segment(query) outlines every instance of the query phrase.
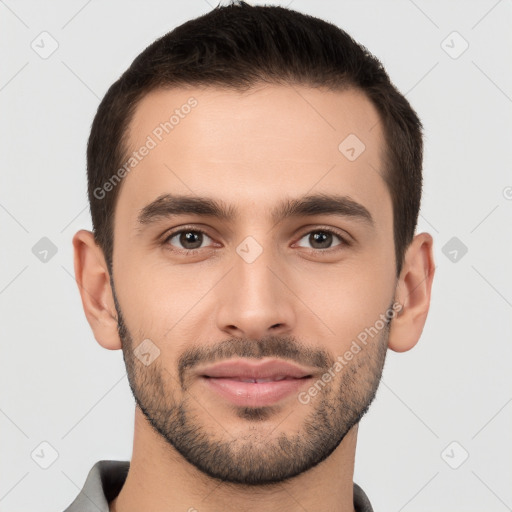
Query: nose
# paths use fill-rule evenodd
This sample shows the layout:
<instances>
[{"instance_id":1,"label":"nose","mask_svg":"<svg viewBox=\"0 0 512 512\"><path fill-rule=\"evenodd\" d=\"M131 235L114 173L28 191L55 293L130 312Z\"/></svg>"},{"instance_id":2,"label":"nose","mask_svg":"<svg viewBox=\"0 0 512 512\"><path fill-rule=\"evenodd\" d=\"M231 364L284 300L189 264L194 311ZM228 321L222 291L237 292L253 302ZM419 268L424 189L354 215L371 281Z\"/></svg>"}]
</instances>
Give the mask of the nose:
<instances>
[{"instance_id":1,"label":"nose","mask_svg":"<svg viewBox=\"0 0 512 512\"><path fill-rule=\"evenodd\" d=\"M287 334L295 327L296 319L296 313L293 301L294 295L287 285L287 278L282 268L272 256L269 251L264 251L257 259L249 263L235 253L233 260L234 267L219 284L218 293L219 305L217 311L217 325L220 330L232 336L256 339L270 335L282 335Z\"/></svg>"}]
</instances>

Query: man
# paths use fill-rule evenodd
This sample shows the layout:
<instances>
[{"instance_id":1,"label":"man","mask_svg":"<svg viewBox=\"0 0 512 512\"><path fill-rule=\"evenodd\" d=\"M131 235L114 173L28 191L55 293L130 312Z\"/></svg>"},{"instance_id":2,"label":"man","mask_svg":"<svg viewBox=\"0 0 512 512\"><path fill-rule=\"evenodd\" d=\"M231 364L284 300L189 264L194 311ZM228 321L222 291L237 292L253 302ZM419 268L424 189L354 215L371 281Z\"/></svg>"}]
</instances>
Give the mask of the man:
<instances>
[{"instance_id":1,"label":"man","mask_svg":"<svg viewBox=\"0 0 512 512\"><path fill-rule=\"evenodd\" d=\"M67 511L156 512L187 510L371 511L370 500L352 480L358 424L376 394L387 350L407 351L418 342L428 313L434 268L431 235L415 233L421 195L422 138L420 122L405 98L395 89L378 60L340 29L321 20L279 7L252 7L242 2L216 9L175 29L148 47L108 91L95 116L88 145L88 184L94 232L79 231L74 238L76 276L88 321L101 347L122 351L136 405L132 461L100 461L92 468L82 491Z\"/></svg>"}]
</instances>

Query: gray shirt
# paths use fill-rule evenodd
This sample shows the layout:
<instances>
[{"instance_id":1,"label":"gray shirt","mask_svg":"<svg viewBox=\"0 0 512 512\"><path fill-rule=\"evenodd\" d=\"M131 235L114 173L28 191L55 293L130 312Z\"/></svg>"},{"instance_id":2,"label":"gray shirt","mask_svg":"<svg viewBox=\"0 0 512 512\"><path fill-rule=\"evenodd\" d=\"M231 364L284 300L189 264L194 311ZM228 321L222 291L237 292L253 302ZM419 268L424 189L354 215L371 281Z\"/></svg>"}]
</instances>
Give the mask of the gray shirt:
<instances>
[{"instance_id":1,"label":"gray shirt","mask_svg":"<svg viewBox=\"0 0 512 512\"><path fill-rule=\"evenodd\" d=\"M109 502L113 500L119 493L126 479L130 465L130 461L101 460L96 463L89 472L82 490L70 506L66 508L64 512L109 512ZM365 493L358 485L354 483L354 507L357 512L373 512L372 507Z\"/></svg>"}]
</instances>

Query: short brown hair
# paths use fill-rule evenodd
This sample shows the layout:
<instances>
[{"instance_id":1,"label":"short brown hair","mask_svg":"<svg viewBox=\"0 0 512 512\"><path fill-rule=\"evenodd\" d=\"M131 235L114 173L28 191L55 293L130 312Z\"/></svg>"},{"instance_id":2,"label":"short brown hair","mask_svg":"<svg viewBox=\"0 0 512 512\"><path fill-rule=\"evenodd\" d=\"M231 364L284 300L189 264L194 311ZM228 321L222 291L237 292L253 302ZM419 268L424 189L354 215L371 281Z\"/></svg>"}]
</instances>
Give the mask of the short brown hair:
<instances>
[{"instance_id":1,"label":"short brown hair","mask_svg":"<svg viewBox=\"0 0 512 512\"><path fill-rule=\"evenodd\" d=\"M274 6L251 6L241 0L230 5L216 8L206 14L181 25L157 40L144 50L108 91L99 106L92 125L87 151L88 192L95 238L102 249L110 269L112 263L114 212L120 187L113 187L111 191L98 198L98 192L122 165L128 152L128 128L136 107L142 98L154 89L184 86L210 86L242 91L258 84L304 85L338 91L353 88L364 92L379 112L386 143L383 175L392 198L396 271L400 274L406 249L414 235L420 207L422 184L422 124L406 99L393 85L379 60L341 29L326 21L285 8Z\"/></svg>"}]
</instances>

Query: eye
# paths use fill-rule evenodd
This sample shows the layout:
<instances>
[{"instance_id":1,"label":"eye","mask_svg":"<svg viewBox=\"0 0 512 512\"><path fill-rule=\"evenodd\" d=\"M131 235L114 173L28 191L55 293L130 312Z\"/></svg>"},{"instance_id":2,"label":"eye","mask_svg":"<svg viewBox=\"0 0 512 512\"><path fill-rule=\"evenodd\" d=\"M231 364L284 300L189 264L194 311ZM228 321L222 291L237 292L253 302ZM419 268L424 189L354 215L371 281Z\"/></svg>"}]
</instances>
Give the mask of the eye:
<instances>
[{"instance_id":1,"label":"eye","mask_svg":"<svg viewBox=\"0 0 512 512\"><path fill-rule=\"evenodd\" d=\"M195 229L183 229L173 232L166 238L165 243L184 251L193 251L201 248L202 244L207 241L212 242L212 239L201 230ZM181 246L175 244L180 244Z\"/></svg>"},{"instance_id":2,"label":"eye","mask_svg":"<svg viewBox=\"0 0 512 512\"><path fill-rule=\"evenodd\" d=\"M334 231L329 229L316 229L318 230L311 231L307 233L301 238L297 244L302 247L307 247L312 249L321 250L329 249L339 245L348 245L345 239L340 235ZM304 239L311 246L304 245L301 243Z\"/></svg>"}]
</instances>

